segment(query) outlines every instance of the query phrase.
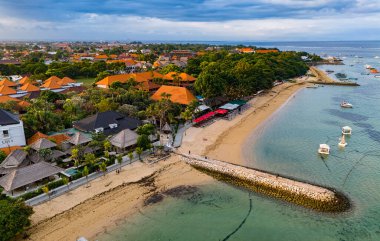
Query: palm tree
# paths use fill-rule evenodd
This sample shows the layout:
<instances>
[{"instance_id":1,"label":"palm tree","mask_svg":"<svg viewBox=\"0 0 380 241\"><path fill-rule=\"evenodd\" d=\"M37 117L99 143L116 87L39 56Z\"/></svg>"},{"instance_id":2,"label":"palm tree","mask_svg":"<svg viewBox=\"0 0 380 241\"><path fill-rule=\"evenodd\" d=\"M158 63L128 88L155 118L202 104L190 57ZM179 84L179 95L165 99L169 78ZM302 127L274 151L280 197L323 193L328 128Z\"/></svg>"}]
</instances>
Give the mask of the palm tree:
<instances>
[{"instance_id":1,"label":"palm tree","mask_svg":"<svg viewBox=\"0 0 380 241\"><path fill-rule=\"evenodd\" d=\"M143 151L144 150L140 147L137 147L135 150L135 151L138 156L140 161L142 161L141 156L141 155Z\"/></svg>"},{"instance_id":2,"label":"palm tree","mask_svg":"<svg viewBox=\"0 0 380 241\"><path fill-rule=\"evenodd\" d=\"M67 177L63 177L62 180L65 186L66 184L67 186L69 191L69 179Z\"/></svg>"},{"instance_id":3,"label":"palm tree","mask_svg":"<svg viewBox=\"0 0 380 241\"><path fill-rule=\"evenodd\" d=\"M85 176L86 178L86 182L88 182L88 180L89 170L87 166L85 166L82 172L82 176Z\"/></svg>"},{"instance_id":4,"label":"palm tree","mask_svg":"<svg viewBox=\"0 0 380 241\"><path fill-rule=\"evenodd\" d=\"M44 193L47 194L49 199L50 199L49 191L49 187L46 185L41 188Z\"/></svg>"},{"instance_id":5,"label":"palm tree","mask_svg":"<svg viewBox=\"0 0 380 241\"><path fill-rule=\"evenodd\" d=\"M79 159L78 161L79 153L79 149L77 148L73 148L71 152L71 157L75 162L74 164L77 168L79 165Z\"/></svg>"},{"instance_id":6,"label":"palm tree","mask_svg":"<svg viewBox=\"0 0 380 241\"><path fill-rule=\"evenodd\" d=\"M107 167L105 162L102 162L99 167L101 168L99 169L103 172L104 176L106 175Z\"/></svg>"},{"instance_id":7,"label":"palm tree","mask_svg":"<svg viewBox=\"0 0 380 241\"><path fill-rule=\"evenodd\" d=\"M86 153L84 156L85 162L87 165L91 165L91 167L94 163L96 158L94 154L92 153Z\"/></svg>"},{"instance_id":8,"label":"palm tree","mask_svg":"<svg viewBox=\"0 0 380 241\"><path fill-rule=\"evenodd\" d=\"M134 156L132 151L131 150L128 154L128 157L130 161L131 164L132 162L132 160Z\"/></svg>"},{"instance_id":9,"label":"palm tree","mask_svg":"<svg viewBox=\"0 0 380 241\"><path fill-rule=\"evenodd\" d=\"M119 170L121 171L121 166L123 159L121 154L116 157L117 161L118 162L120 166Z\"/></svg>"}]
</instances>

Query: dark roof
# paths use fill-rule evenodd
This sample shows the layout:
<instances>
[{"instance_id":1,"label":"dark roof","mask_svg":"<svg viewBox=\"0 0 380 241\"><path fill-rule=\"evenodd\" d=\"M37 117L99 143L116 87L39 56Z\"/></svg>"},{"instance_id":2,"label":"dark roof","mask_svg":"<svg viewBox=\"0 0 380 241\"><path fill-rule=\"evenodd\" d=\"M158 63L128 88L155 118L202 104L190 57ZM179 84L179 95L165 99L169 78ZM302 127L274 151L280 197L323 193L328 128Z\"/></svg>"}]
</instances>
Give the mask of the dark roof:
<instances>
[{"instance_id":1,"label":"dark roof","mask_svg":"<svg viewBox=\"0 0 380 241\"><path fill-rule=\"evenodd\" d=\"M143 123L139 120L134 118L129 117L125 117L125 116L117 112L113 111L107 111L105 112L101 112L81 120L73 123L74 128L78 129L85 132L93 132L96 130L94 129L103 128L103 132L105 135L109 135L120 132L125 129L129 129L134 130ZM110 124L117 124L117 127L113 128L110 128Z\"/></svg>"},{"instance_id":2,"label":"dark roof","mask_svg":"<svg viewBox=\"0 0 380 241\"><path fill-rule=\"evenodd\" d=\"M9 112L2 109L0 109L0 125L7 125L16 124L20 123L20 122L19 118L15 115Z\"/></svg>"},{"instance_id":3,"label":"dark roof","mask_svg":"<svg viewBox=\"0 0 380 241\"><path fill-rule=\"evenodd\" d=\"M18 167L23 163L26 158L27 154L28 153L23 150L18 149L13 151L5 158L5 159L0 165L1 168L14 168Z\"/></svg>"},{"instance_id":4,"label":"dark roof","mask_svg":"<svg viewBox=\"0 0 380 241\"><path fill-rule=\"evenodd\" d=\"M31 148L37 151L44 149L53 148L51 147L56 147L57 145L53 142L44 138L42 138L38 140L30 145Z\"/></svg>"},{"instance_id":5,"label":"dark roof","mask_svg":"<svg viewBox=\"0 0 380 241\"><path fill-rule=\"evenodd\" d=\"M43 161L36 164L30 165L22 168L16 169L12 171L6 175L0 178L0 185L7 191L11 191L24 186L35 182L42 179L56 174L64 170L63 169Z\"/></svg>"}]
</instances>

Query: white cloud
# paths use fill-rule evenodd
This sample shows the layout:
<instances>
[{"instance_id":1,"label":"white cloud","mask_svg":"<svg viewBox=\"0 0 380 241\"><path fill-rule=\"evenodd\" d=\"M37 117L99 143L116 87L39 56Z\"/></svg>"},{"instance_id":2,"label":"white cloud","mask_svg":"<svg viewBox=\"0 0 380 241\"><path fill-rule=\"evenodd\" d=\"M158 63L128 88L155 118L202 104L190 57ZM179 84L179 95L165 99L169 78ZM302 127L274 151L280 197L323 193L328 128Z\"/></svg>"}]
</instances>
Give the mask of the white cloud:
<instances>
[{"instance_id":1,"label":"white cloud","mask_svg":"<svg viewBox=\"0 0 380 241\"><path fill-rule=\"evenodd\" d=\"M35 39L58 40L198 40L275 41L298 40L340 40L363 39L377 39L380 26L374 24L380 21L380 13L361 15L355 14L305 19L295 19L285 18L279 19L237 20L222 22L201 22L175 21L144 17L131 16L90 14L81 14L79 17L68 22L55 23L25 20L16 18L0 18L0 36L4 39ZM358 35L354 33L368 31L368 35Z\"/></svg>"}]
</instances>

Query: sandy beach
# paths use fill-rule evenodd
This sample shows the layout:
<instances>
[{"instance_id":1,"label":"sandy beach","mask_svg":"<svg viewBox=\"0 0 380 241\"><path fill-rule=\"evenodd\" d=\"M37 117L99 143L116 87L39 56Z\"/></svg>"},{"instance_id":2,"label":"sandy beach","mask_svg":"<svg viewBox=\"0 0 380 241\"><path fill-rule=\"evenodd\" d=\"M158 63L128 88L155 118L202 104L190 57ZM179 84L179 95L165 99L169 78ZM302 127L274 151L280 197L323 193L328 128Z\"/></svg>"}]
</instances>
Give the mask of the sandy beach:
<instances>
[{"instance_id":1,"label":"sandy beach","mask_svg":"<svg viewBox=\"0 0 380 241\"><path fill-rule=\"evenodd\" d=\"M140 163L135 163L124 168L120 174L112 173L91 182L88 187L82 186L50 201L34 207L35 212L32 217L32 227L28 230L29 240L74 240L81 236L95 240L101 234L109 231L116 227L127 217L144 209L144 202L151 196L169 189L185 185L190 186L204 185L214 181L211 177L199 172L185 163L180 161L178 157L174 155L167 160L151 165ZM193 154L205 155L221 160L244 165L245 161L242 152L245 141L250 138L254 130L264 122L300 89L306 86L308 79L304 77L298 79L296 83L285 83L276 87L264 94L254 98L249 103L251 107L230 121L224 120L219 120L204 128L196 128L192 127L187 130L183 139L183 143L179 150L188 153L189 149Z\"/></svg>"}]
</instances>

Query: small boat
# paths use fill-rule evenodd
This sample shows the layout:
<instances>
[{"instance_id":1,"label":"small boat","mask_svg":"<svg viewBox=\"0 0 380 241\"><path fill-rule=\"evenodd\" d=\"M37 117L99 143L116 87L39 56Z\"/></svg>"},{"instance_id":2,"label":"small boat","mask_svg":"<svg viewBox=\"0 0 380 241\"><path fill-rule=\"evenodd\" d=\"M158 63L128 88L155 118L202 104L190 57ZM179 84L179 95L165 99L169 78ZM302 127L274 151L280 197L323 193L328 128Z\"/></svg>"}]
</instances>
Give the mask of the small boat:
<instances>
[{"instance_id":1,"label":"small boat","mask_svg":"<svg viewBox=\"0 0 380 241\"><path fill-rule=\"evenodd\" d=\"M355 78L352 77L348 78L348 80L358 80L358 78Z\"/></svg>"},{"instance_id":2,"label":"small boat","mask_svg":"<svg viewBox=\"0 0 380 241\"><path fill-rule=\"evenodd\" d=\"M318 151L319 154L324 155L329 155L330 153L330 146L326 144L320 144Z\"/></svg>"},{"instance_id":3,"label":"small boat","mask_svg":"<svg viewBox=\"0 0 380 241\"><path fill-rule=\"evenodd\" d=\"M380 75L376 75L373 77L377 78L380 78Z\"/></svg>"},{"instance_id":4,"label":"small boat","mask_svg":"<svg viewBox=\"0 0 380 241\"><path fill-rule=\"evenodd\" d=\"M341 102L340 106L343 108L353 108L353 105L346 101L342 101L344 102Z\"/></svg>"},{"instance_id":5,"label":"small boat","mask_svg":"<svg viewBox=\"0 0 380 241\"><path fill-rule=\"evenodd\" d=\"M373 58L378 59L380 58L380 56L376 56Z\"/></svg>"},{"instance_id":6,"label":"small boat","mask_svg":"<svg viewBox=\"0 0 380 241\"><path fill-rule=\"evenodd\" d=\"M341 139L340 137L340 142L338 144L339 147L344 147L348 144L347 143L345 140L345 135L342 135Z\"/></svg>"},{"instance_id":7,"label":"small boat","mask_svg":"<svg viewBox=\"0 0 380 241\"><path fill-rule=\"evenodd\" d=\"M370 65L366 64L365 67L367 69L371 69L373 67Z\"/></svg>"},{"instance_id":8,"label":"small boat","mask_svg":"<svg viewBox=\"0 0 380 241\"><path fill-rule=\"evenodd\" d=\"M339 79L347 79L347 75L343 73L336 73L335 76Z\"/></svg>"},{"instance_id":9,"label":"small boat","mask_svg":"<svg viewBox=\"0 0 380 241\"><path fill-rule=\"evenodd\" d=\"M343 128L342 126L342 134L345 135L351 135L352 133L352 128L348 126L344 126Z\"/></svg>"},{"instance_id":10,"label":"small boat","mask_svg":"<svg viewBox=\"0 0 380 241\"><path fill-rule=\"evenodd\" d=\"M334 73L334 71L332 70L326 70L325 72L329 74Z\"/></svg>"}]
</instances>

